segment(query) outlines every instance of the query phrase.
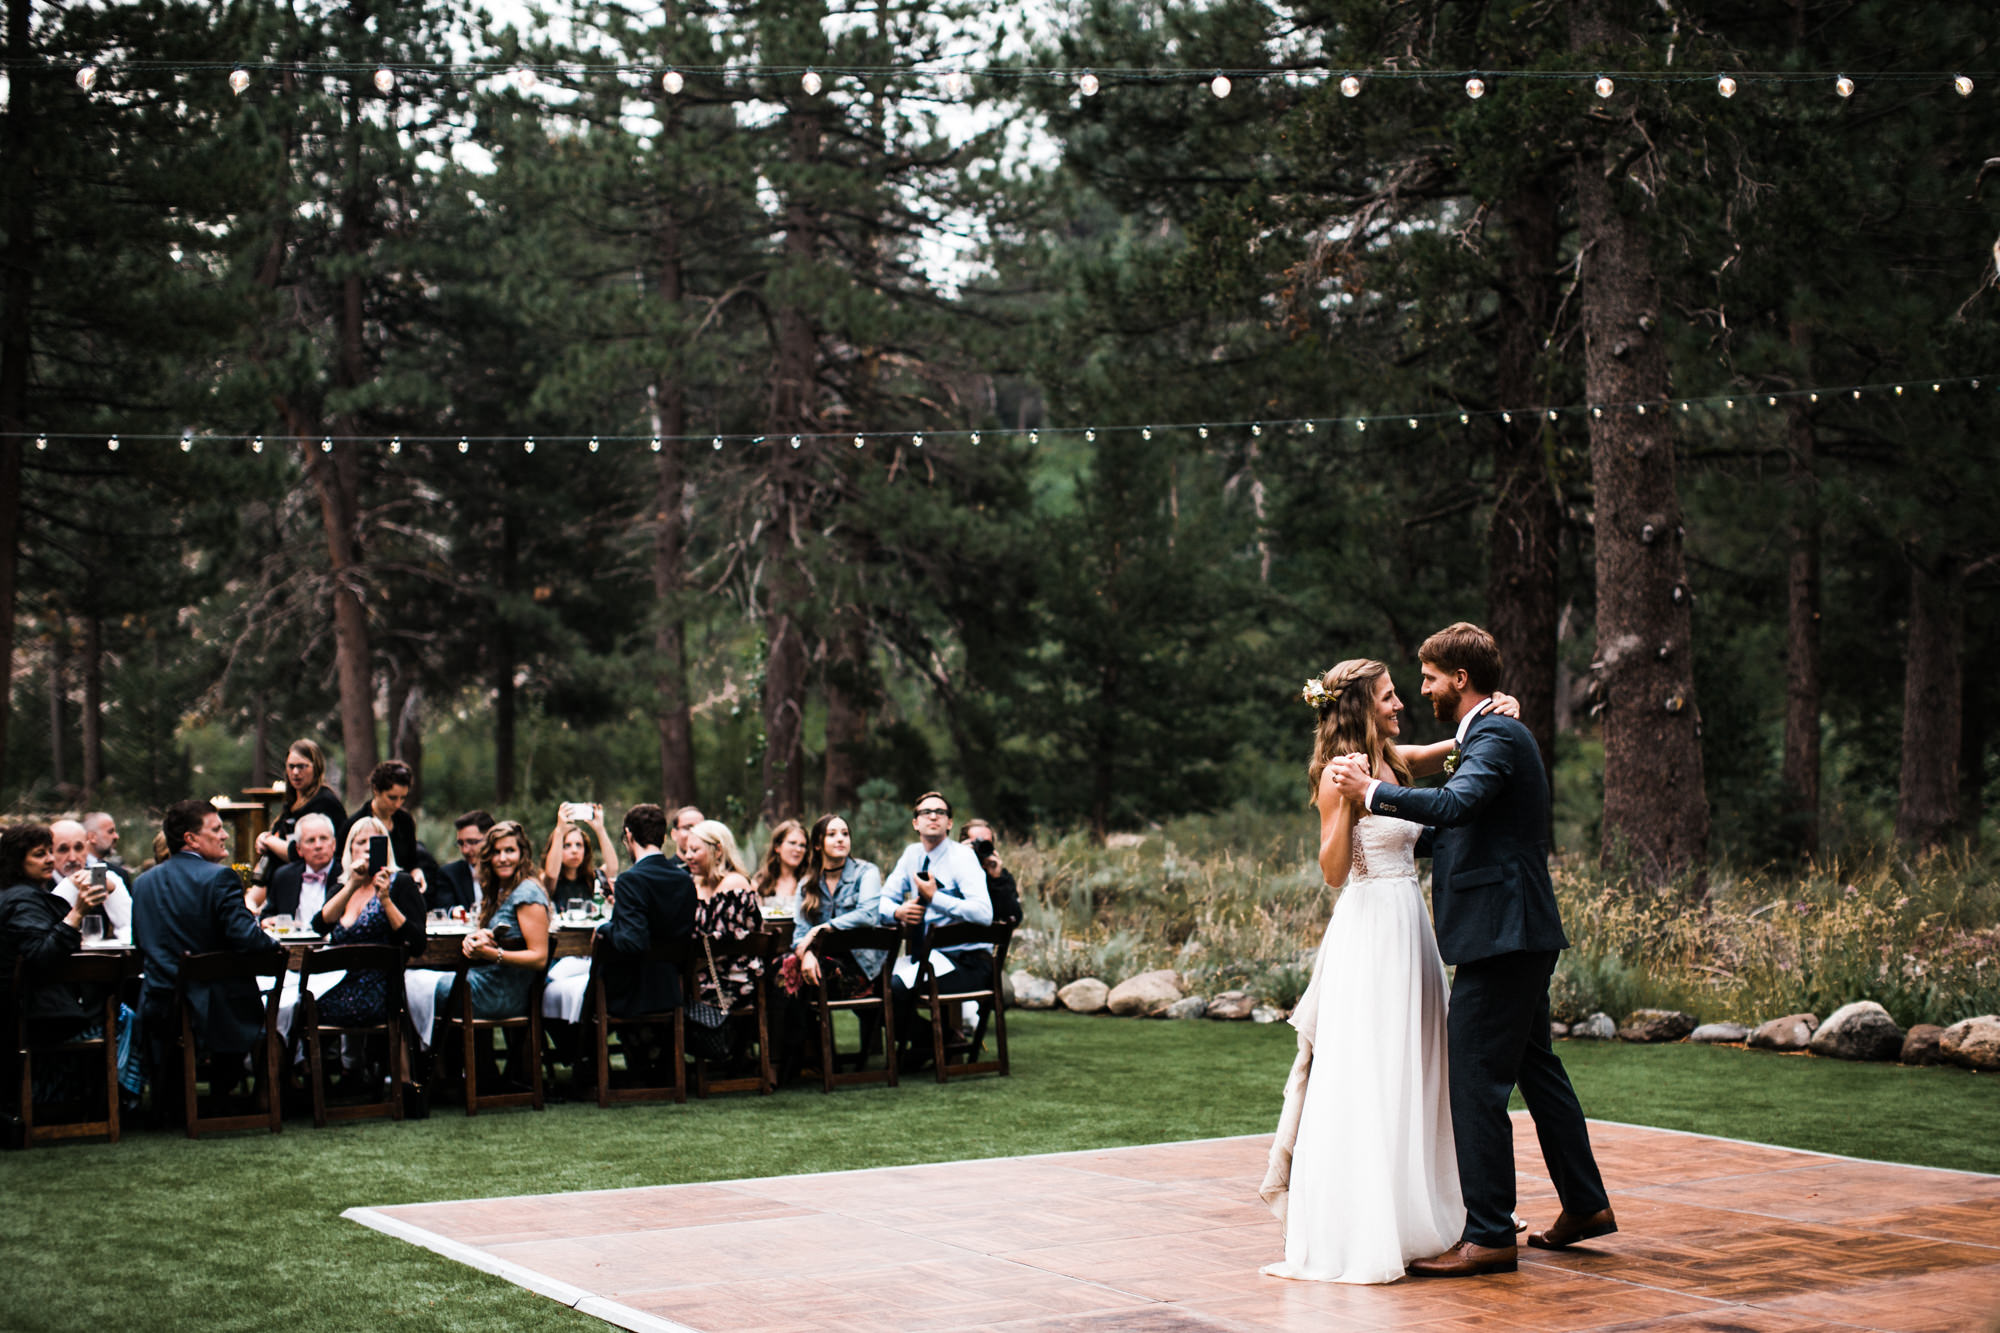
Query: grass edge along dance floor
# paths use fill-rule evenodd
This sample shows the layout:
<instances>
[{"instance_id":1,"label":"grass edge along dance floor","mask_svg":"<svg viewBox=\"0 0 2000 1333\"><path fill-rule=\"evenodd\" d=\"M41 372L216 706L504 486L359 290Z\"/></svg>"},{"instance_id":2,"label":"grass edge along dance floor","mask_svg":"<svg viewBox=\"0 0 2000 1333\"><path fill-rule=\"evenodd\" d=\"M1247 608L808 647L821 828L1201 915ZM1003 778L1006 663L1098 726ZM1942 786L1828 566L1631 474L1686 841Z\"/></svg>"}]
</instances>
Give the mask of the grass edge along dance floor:
<instances>
[{"instance_id":1,"label":"grass edge along dance floor","mask_svg":"<svg viewBox=\"0 0 2000 1333\"><path fill-rule=\"evenodd\" d=\"M709 1183L350 1209L345 1217L471 1265L623 1328L670 1331L993 1329L998 1333L1067 1333L1072 1330L1221 1333L1225 1330L1532 1329L1985 1330L2000 1313L2000 1176L1874 1162L1668 1130L1593 1121L1593 1137L1624 1231L1560 1254L1524 1249L1517 1274L1363 1287L1266 1279L1257 1267L1282 1255L1281 1229L1256 1197L1269 1135ZM1557 1209L1528 1120L1515 1115L1522 1216L1541 1226Z\"/></svg>"}]
</instances>

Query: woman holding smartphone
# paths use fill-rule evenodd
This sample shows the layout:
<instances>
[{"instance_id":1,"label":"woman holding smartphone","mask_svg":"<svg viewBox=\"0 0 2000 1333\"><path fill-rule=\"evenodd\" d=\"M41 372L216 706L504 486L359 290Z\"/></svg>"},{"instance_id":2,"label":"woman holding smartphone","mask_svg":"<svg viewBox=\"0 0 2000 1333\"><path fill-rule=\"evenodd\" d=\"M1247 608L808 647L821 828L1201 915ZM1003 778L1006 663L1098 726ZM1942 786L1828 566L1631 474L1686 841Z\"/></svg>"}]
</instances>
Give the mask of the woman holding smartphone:
<instances>
[{"instance_id":1,"label":"woman holding smartphone","mask_svg":"<svg viewBox=\"0 0 2000 1333\"><path fill-rule=\"evenodd\" d=\"M601 804L560 802L558 820L544 849L543 864L545 892L553 904L561 905L576 900L593 900L599 893L609 896L619 867L616 850L606 829ZM595 850L586 831L595 833Z\"/></svg>"},{"instance_id":2,"label":"woman holding smartphone","mask_svg":"<svg viewBox=\"0 0 2000 1333\"><path fill-rule=\"evenodd\" d=\"M425 906L415 879L395 866L386 825L364 814L348 830L340 884L310 921L314 931L328 937L330 944L400 943L411 957L425 949ZM351 970L316 1003L321 1022L328 1024L367 1024L381 1021L386 1011L388 978L383 972Z\"/></svg>"}]
</instances>

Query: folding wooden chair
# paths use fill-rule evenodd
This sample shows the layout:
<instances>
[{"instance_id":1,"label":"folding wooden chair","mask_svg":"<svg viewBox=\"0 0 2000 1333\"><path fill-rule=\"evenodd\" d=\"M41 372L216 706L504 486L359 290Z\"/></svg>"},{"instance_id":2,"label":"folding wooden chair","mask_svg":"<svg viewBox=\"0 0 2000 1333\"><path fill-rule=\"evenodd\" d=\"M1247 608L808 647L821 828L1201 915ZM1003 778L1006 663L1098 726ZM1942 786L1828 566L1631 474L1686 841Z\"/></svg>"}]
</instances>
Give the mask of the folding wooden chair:
<instances>
[{"instance_id":1,"label":"folding wooden chair","mask_svg":"<svg viewBox=\"0 0 2000 1333\"><path fill-rule=\"evenodd\" d=\"M546 967L533 978L524 1014L495 1019L475 1018L467 974L471 963L461 955L447 970L457 973L453 986L434 1017L434 1027L457 1028L461 1045L464 1100L467 1116L477 1115L479 1110L529 1106L538 1111L544 1109L542 998L546 976ZM478 1054L482 1039L489 1049L500 1030L518 1031L526 1045L512 1046L508 1071L514 1075L517 1066L525 1066L529 1081L529 1090L480 1094L478 1090ZM432 1049L441 1056L445 1048L445 1037L435 1036Z\"/></svg>"},{"instance_id":2,"label":"folding wooden chair","mask_svg":"<svg viewBox=\"0 0 2000 1333\"><path fill-rule=\"evenodd\" d=\"M117 1059L120 984L133 968L129 956L118 954L94 956L79 954L54 967L37 970L30 979L26 962L17 963L12 983L15 1052L20 1072L20 1113L24 1130L24 1145L70 1138L103 1135L113 1144L120 1140L120 1093ZM101 1050L106 1091L104 1118L97 1120L36 1125L33 1089L33 1063L35 1056ZM104 989L102 1036L54 1042L33 1042L25 1003L31 986L50 984L98 985Z\"/></svg>"},{"instance_id":3,"label":"folding wooden chair","mask_svg":"<svg viewBox=\"0 0 2000 1333\"><path fill-rule=\"evenodd\" d=\"M281 1133L282 1104L279 1088L280 1052L278 1020L283 982L291 960L284 950L265 953L215 952L183 956L175 985L179 1013L184 1109L188 1138L198 1138L203 1131L226 1131L267 1126L271 1133ZM272 982L264 1001L265 1011L262 1041L252 1055L258 1057L256 1103L259 1109L255 1113L202 1117L198 1114L197 1051L190 987L234 980L254 981L268 977Z\"/></svg>"},{"instance_id":4,"label":"folding wooden chair","mask_svg":"<svg viewBox=\"0 0 2000 1333\"><path fill-rule=\"evenodd\" d=\"M620 1017L610 1014L604 985L605 969L599 963L613 955L602 931L592 940L589 988L586 1003L594 1026L596 1098L600 1109L621 1102L670 1099L684 1105L687 1091L686 1076L684 1008ZM610 1038L615 1027L657 1026L671 1030L673 1048L669 1059L674 1081L667 1085L612 1087L610 1080ZM680 973L684 987L692 980L692 950L687 940L658 943L648 950L644 962L671 962ZM636 1072L633 1055L627 1048L627 1072Z\"/></svg>"},{"instance_id":5,"label":"folding wooden chair","mask_svg":"<svg viewBox=\"0 0 2000 1333\"><path fill-rule=\"evenodd\" d=\"M819 1026L820 1068L823 1090L830 1093L835 1086L880 1082L897 1087L895 1020L889 997L890 976L903 940L900 930L887 927L866 927L854 929L821 932L813 939L812 952L823 961L830 955L878 948L886 953L879 973L865 994L847 999L829 999L824 986L809 986ZM855 1071L838 1073L834 1033L834 1014L843 1011L857 1013L864 1028ZM882 1025L885 1066L879 1070L865 1070L869 1025L877 1020Z\"/></svg>"},{"instance_id":6,"label":"folding wooden chair","mask_svg":"<svg viewBox=\"0 0 2000 1333\"><path fill-rule=\"evenodd\" d=\"M984 1073L1010 1074L1010 1069L1001 985L1014 923L986 925L955 923L936 926L927 933L915 991L918 1007L928 1011L932 1033L933 1055L938 1083L946 1083L949 1078ZM938 950L977 944L993 946L993 980L987 988L942 990L932 960ZM956 1043L947 1042L945 1018L969 1000L978 1006L979 1016L975 1031ZM996 1039L997 1059L978 1059L990 1024ZM956 1054L962 1062L952 1066L947 1059ZM954 970L947 970L945 985L950 985Z\"/></svg>"},{"instance_id":7,"label":"folding wooden chair","mask_svg":"<svg viewBox=\"0 0 2000 1333\"><path fill-rule=\"evenodd\" d=\"M776 1076L771 1053L772 1026L769 1001L770 988L781 956L782 943L776 935L759 930L738 941L710 941L710 948L717 967L725 972L732 961L749 960L758 963L751 1007L747 1010L738 1003L729 1014L728 1023L754 1039L758 1050L759 1068L755 1074L722 1078L709 1076L710 1060L692 1053L693 1077L697 1096L704 1099L712 1092L755 1091L764 1096L776 1090Z\"/></svg>"},{"instance_id":8,"label":"folding wooden chair","mask_svg":"<svg viewBox=\"0 0 2000 1333\"><path fill-rule=\"evenodd\" d=\"M293 1026L293 1041L303 1038L309 1070L315 1128L325 1128L329 1121L381 1117L403 1120L402 1084L407 1081L406 998L403 982L405 951L397 944L347 944L316 947L306 952L301 963L299 999ZM386 1037L389 1079L384 1100L328 1107L325 1098L322 1037L367 1037L379 1033ZM321 1020L318 999L307 984L313 975L348 971L381 971L388 977L383 1021L357 1025L329 1024Z\"/></svg>"}]
</instances>

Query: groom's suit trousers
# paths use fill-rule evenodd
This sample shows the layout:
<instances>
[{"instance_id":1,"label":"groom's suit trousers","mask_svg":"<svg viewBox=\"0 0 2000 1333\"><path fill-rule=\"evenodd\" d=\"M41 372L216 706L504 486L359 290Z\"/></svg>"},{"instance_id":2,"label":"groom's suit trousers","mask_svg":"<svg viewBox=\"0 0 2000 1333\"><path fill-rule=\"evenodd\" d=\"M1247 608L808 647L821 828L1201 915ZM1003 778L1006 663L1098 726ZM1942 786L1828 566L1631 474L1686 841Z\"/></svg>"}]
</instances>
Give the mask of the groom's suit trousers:
<instances>
[{"instance_id":1,"label":"groom's suit trousers","mask_svg":"<svg viewBox=\"0 0 2000 1333\"><path fill-rule=\"evenodd\" d=\"M1584 1117L1570 1082L1551 1045L1548 989L1557 954L1551 951L1512 952L1457 965L1448 1016L1451 1109L1460 1182L1468 1217L1462 1238L1482 1246L1514 1245L1515 1169L1508 1101L1517 1084L1535 1125L1545 1163L1565 1211L1580 1218L1609 1206L1589 1141Z\"/></svg>"}]
</instances>

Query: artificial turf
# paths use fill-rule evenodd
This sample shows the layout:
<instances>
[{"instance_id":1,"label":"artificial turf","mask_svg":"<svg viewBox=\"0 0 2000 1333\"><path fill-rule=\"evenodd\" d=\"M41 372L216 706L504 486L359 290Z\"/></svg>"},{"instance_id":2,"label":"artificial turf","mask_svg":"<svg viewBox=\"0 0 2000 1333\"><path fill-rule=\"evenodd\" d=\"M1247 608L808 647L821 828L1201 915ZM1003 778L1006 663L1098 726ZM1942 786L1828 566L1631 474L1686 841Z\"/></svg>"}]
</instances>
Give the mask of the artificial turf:
<instances>
[{"instance_id":1,"label":"artificial turf","mask_svg":"<svg viewBox=\"0 0 2000 1333\"><path fill-rule=\"evenodd\" d=\"M553 1104L546 1112L496 1112L469 1119L447 1107L423 1122L361 1122L318 1131L292 1120L281 1135L239 1134L193 1142L163 1132L130 1133L121 1144L73 1143L0 1156L0 1259L7 1274L0 1326L10 1329L342 1329L603 1328L602 1324L502 1281L339 1218L351 1206L737 1178L1266 1132L1273 1126L1293 1035L1284 1025L1146 1022L1015 1011L1010 1017L1015 1073L939 1086L928 1077L822 1095L816 1086L672 1105ZM1590 1116L1880 1159L2000 1173L2000 1078L1957 1070L1862 1065L1721 1048L1564 1043L1559 1047Z\"/></svg>"}]
</instances>

